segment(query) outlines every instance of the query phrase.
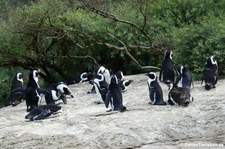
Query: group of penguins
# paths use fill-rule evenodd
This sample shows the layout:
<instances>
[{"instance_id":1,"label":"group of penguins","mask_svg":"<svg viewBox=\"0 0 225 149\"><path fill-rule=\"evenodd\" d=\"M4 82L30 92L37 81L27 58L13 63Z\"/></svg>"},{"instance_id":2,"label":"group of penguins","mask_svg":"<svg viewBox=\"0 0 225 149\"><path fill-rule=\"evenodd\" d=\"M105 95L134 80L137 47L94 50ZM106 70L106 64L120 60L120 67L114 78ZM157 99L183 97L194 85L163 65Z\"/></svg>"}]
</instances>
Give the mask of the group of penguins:
<instances>
[{"instance_id":1,"label":"group of penguins","mask_svg":"<svg viewBox=\"0 0 225 149\"><path fill-rule=\"evenodd\" d=\"M92 72L85 72L81 74L78 78L70 80L66 82L60 82L51 84L45 89L40 87L38 82L39 78L40 70L30 70L28 82L26 88L23 87L23 73L18 73L16 74L12 83L11 92L10 96L7 100L5 106L10 106L8 105L16 106L24 100L26 101L27 111L28 113L25 117L25 119L34 120L40 120L55 114L62 112L62 107L56 102L61 101L65 104L67 104L67 96L74 97L71 92L68 86L74 84L90 81L89 82L92 86L92 90L86 93L97 93L102 100L97 104L103 103L106 108L111 107L110 111L118 111L123 112L128 109L123 105L123 98L122 93L126 91L128 86L133 82L133 80L125 79L122 71L119 71L112 75L109 70L103 66L99 66ZM194 99L191 95L190 91L193 87L192 76L190 69L186 66L179 64L175 66L172 58L172 51L166 50L164 54L164 58L162 62L162 66L159 75L159 81L167 85L169 89L168 97L168 101L164 101L162 89L158 81L156 72L150 72L145 75L149 77L147 82L149 91L150 104L155 105L175 105L188 106ZM218 66L214 56L210 56L207 61L207 63L203 75L202 83L205 82L205 89L208 90L215 87L218 79ZM45 104L41 104L43 95L45 98Z\"/></svg>"},{"instance_id":2,"label":"group of penguins","mask_svg":"<svg viewBox=\"0 0 225 149\"><path fill-rule=\"evenodd\" d=\"M82 83L88 81L93 86L91 90L86 93L97 93L103 101L97 102L97 104L104 103L107 109L111 105L111 111L117 111L117 110L122 112L126 110L126 106L123 106L122 92L125 92L130 83L134 81L125 79L122 71L118 71L115 75L111 75L108 69L102 66L96 68L93 72L85 72L81 74L78 78L72 79L65 82L60 82L51 84L45 89L40 87L39 82L38 84L40 72L39 70L31 70L29 74L29 78L26 87L23 87L23 74L19 72L15 76L12 83L11 89L11 93L4 106L8 106L10 105L15 106L19 104L24 100L26 101L27 112L29 112L25 117L25 119L34 120L40 120L48 117L53 114L54 115L62 112L62 108L57 101L61 101L65 104L67 104L67 96L74 98L69 87L68 86L72 84ZM43 95L46 104L42 104Z\"/></svg>"},{"instance_id":3,"label":"group of penguins","mask_svg":"<svg viewBox=\"0 0 225 149\"><path fill-rule=\"evenodd\" d=\"M175 65L172 59L172 55L173 55L172 51L168 50L167 49L164 53L164 58L162 62L162 66L159 75L159 81L167 85L169 89L168 97L168 101L166 103L163 99L163 94L162 89L158 82L156 73L152 72L148 73L147 76L149 77L148 82L150 97L151 104L156 105L176 105L187 106L190 104L189 103L193 102L194 98L192 97L190 92L193 87L192 73L190 69L186 66L181 64ZM207 63L203 72L202 82L201 84L205 83L205 88L206 90L210 90L211 88L215 88L218 80L218 65L216 59L215 61L215 56L211 56L207 58Z\"/></svg>"}]
</instances>

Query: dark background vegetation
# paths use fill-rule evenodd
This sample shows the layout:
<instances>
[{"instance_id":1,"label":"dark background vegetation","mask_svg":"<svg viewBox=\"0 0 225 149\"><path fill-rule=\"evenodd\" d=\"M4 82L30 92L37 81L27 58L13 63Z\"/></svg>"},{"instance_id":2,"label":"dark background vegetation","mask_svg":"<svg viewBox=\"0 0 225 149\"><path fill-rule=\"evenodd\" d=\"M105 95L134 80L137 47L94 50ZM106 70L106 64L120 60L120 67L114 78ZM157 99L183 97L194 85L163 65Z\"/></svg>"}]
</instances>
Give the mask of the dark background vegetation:
<instances>
[{"instance_id":1,"label":"dark background vegetation","mask_svg":"<svg viewBox=\"0 0 225 149\"><path fill-rule=\"evenodd\" d=\"M174 56L173 58L175 63L189 66L193 73L195 79L201 79L202 73L207 57L214 54L219 64L219 73L222 78L224 75L225 34L225 0L187 0L185 1L177 0L112 0L19 0L0 0L0 79L1 83L0 90L0 105L8 97L12 79L16 72L23 72L25 75L25 85L29 69L40 68L43 73L42 77L45 82L63 81L69 78L76 77L82 72L92 70L99 65L103 65L113 71L122 70L126 75L151 71L159 71L156 69L147 69L143 66L151 66L160 67L163 56L163 52L167 49L173 50Z\"/></svg>"}]
</instances>

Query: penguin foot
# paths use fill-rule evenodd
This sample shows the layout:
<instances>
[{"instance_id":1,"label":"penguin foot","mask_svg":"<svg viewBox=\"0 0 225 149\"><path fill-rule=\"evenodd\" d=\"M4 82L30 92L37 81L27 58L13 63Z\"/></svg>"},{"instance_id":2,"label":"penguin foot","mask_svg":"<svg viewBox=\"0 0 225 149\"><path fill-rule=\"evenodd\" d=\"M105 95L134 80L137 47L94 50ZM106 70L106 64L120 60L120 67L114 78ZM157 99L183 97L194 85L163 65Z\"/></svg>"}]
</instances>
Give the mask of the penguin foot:
<instances>
[{"instance_id":1,"label":"penguin foot","mask_svg":"<svg viewBox=\"0 0 225 149\"><path fill-rule=\"evenodd\" d=\"M111 109L109 110L105 111L107 112L111 112L113 110Z\"/></svg>"},{"instance_id":2,"label":"penguin foot","mask_svg":"<svg viewBox=\"0 0 225 149\"><path fill-rule=\"evenodd\" d=\"M95 104L105 104L101 101L94 101Z\"/></svg>"},{"instance_id":3,"label":"penguin foot","mask_svg":"<svg viewBox=\"0 0 225 149\"><path fill-rule=\"evenodd\" d=\"M120 112L123 112L127 110L127 109L124 105L120 110Z\"/></svg>"}]
</instances>

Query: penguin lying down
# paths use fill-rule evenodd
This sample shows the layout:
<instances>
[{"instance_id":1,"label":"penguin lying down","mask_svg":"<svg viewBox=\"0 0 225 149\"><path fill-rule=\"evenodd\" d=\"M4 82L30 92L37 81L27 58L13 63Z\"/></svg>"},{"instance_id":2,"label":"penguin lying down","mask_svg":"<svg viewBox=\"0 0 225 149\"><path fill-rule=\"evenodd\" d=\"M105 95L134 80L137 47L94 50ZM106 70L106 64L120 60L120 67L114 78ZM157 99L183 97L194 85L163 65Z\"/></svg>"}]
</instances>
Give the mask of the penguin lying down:
<instances>
[{"instance_id":1,"label":"penguin lying down","mask_svg":"<svg viewBox=\"0 0 225 149\"><path fill-rule=\"evenodd\" d=\"M25 117L25 119L29 119L31 121L44 119L52 115L52 114L54 115L60 113L62 113L62 108L60 106L56 105L43 105L36 107L31 110Z\"/></svg>"}]
</instances>

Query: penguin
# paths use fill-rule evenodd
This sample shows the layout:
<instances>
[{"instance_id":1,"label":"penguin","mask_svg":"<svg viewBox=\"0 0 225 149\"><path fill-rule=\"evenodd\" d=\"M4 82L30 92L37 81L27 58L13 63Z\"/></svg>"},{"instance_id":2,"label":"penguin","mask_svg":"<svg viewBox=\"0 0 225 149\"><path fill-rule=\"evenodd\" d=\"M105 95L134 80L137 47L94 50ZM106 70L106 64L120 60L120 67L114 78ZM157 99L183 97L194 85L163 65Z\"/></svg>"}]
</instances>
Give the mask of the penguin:
<instances>
[{"instance_id":1,"label":"penguin","mask_svg":"<svg viewBox=\"0 0 225 149\"><path fill-rule=\"evenodd\" d=\"M100 74L96 74L94 77L94 80L93 81L96 92L100 97L102 100L104 104L105 102L106 96L108 89L108 84L105 80L105 76L104 78L103 74L99 73ZM98 102L98 104L100 103L102 102Z\"/></svg>"},{"instance_id":2,"label":"penguin","mask_svg":"<svg viewBox=\"0 0 225 149\"><path fill-rule=\"evenodd\" d=\"M5 106L9 106L10 105L15 106L22 102L22 99L24 99L24 97L22 93L14 93L14 90L21 89L23 89L23 74L19 72L20 73L16 73L12 82L11 89L10 97L7 100L5 104Z\"/></svg>"},{"instance_id":3,"label":"penguin","mask_svg":"<svg viewBox=\"0 0 225 149\"><path fill-rule=\"evenodd\" d=\"M164 102L163 98L163 94L162 89L157 80L157 76L156 73L152 72L149 73L145 75L149 77L148 82L149 95L150 99L151 102L149 102L153 105L165 105L168 103Z\"/></svg>"},{"instance_id":4,"label":"penguin","mask_svg":"<svg viewBox=\"0 0 225 149\"><path fill-rule=\"evenodd\" d=\"M36 70L31 70L29 74L29 78L25 92L26 103L27 107L27 112L29 112L35 107L39 106L41 101L41 97L40 95L41 93L46 94L47 91L43 89L41 89L38 82L39 78L38 78L40 71Z\"/></svg>"},{"instance_id":5,"label":"penguin","mask_svg":"<svg viewBox=\"0 0 225 149\"><path fill-rule=\"evenodd\" d=\"M37 107L34 107L25 117L25 119L29 119L31 121L44 119L48 117L53 114L54 115L60 113L62 113L62 108L60 106L56 105L41 105Z\"/></svg>"},{"instance_id":6,"label":"penguin","mask_svg":"<svg viewBox=\"0 0 225 149\"><path fill-rule=\"evenodd\" d=\"M175 84L173 83L169 83L171 84L168 84L169 89L168 98L168 103L171 105L180 105L185 107L189 105L189 103L192 103L194 99L191 95L189 91L190 90L184 89L186 88L179 87Z\"/></svg>"},{"instance_id":7,"label":"penguin","mask_svg":"<svg viewBox=\"0 0 225 149\"><path fill-rule=\"evenodd\" d=\"M211 88L215 88L218 80L218 65L216 60L214 56L210 56L207 60L206 68L204 69L202 83L200 84L202 84L204 80L205 84L205 88L206 90L210 90Z\"/></svg>"},{"instance_id":8,"label":"penguin","mask_svg":"<svg viewBox=\"0 0 225 149\"><path fill-rule=\"evenodd\" d=\"M71 92L70 88L68 87L66 83L62 82L58 82L60 83L55 83L50 85L47 89L48 91L51 95L52 96L48 96L46 97L45 95L45 98L52 98L54 101L55 102L61 99L62 100L64 104L68 104L67 103L66 95L68 95L72 98L74 98L74 97Z\"/></svg>"},{"instance_id":9,"label":"penguin","mask_svg":"<svg viewBox=\"0 0 225 149\"><path fill-rule=\"evenodd\" d=\"M175 67L178 75L177 78L175 85L176 83L178 87L181 87L186 89L189 90L193 87L192 74L192 73L188 67L186 66L180 65L178 65Z\"/></svg>"},{"instance_id":10,"label":"penguin","mask_svg":"<svg viewBox=\"0 0 225 149\"><path fill-rule=\"evenodd\" d=\"M173 55L172 51L168 50L166 50L164 54L164 58L162 62L162 66L160 71L159 80L162 82L166 84L169 82L173 82L174 84L175 80L176 74L174 67L174 64L172 58L172 53Z\"/></svg>"},{"instance_id":11,"label":"penguin","mask_svg":"<svg viewBox=\"0 0 225 149\"><path fill-rule=\"evenodd\" d=\"M110 103L111 107L111 110L108 111L118 111L123 112L127 109L123 104L123 100L121 88L119 84L119 83L118 79L116 75L112 75L110 79L108 90L105 102L105 106L107 109Z\"/></svg>"},{"instance_id":12,"label":"penguin","mask_svg":"<svg viewBox=\"0 0 225 149\"><path fill-rule=\"evenodd\" d=\"M25 89L21 88L16 88L18 89L13 90L13 94L17 94L19 93L24 95L25 97L27 109L27 112L29 112L35 107L39 106L41 101L41 94L48 95L48 96L50 95L48 91L44 89L40 88L39 84L38 83L38 76L40 72L41 71L35 70L31 70L29 74L29 79L27 85ZM52 101L46 101L48 104L53 103L53 99Z\"/></svg>"}]
</instances>

